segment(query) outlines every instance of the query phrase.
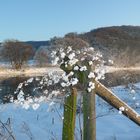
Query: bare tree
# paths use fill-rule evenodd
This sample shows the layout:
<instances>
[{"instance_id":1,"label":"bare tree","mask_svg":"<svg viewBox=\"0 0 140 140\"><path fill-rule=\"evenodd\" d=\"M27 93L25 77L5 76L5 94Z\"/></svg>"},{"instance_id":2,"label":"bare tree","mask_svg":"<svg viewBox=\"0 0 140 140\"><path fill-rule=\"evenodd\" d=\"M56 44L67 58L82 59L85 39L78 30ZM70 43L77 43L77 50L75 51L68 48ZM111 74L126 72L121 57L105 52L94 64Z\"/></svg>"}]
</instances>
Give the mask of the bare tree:
<instances>
[{"instance_id":1,"label":"bare tree","mask_svg":"<svg viewBox=\"0 0 140 140\"><path fill-rule=\"evenodd\" d=\"M24 43L17 40L6 40L2 45L2 55L3 59L9 61L11 64L13 68L17 69L21 69L21 68L25 62L26 62L32 57L34 50L33 52L33 47L30 45Z\"/></svg>"}]
</instances>

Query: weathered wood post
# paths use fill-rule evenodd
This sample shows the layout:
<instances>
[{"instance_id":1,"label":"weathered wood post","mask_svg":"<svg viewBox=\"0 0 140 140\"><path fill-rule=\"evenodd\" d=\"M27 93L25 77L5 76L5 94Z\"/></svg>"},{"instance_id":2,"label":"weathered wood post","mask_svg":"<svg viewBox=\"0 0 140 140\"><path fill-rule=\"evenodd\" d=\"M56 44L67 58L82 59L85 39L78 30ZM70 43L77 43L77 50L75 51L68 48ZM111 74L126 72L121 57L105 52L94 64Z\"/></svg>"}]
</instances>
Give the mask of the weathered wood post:
<instances>
[{"instance_id":1,"label":"weathered wood post","mask_svg":"<svg viewBox=\"0 0 140 140\"><path fill-rule=\"evenodd\" d=\"M78 83L82 86L83 94L83 139L86 140L96 140L96 122L95 103L95 95L94 86L93 88L95 77L89 78L89 74L93 71L94 73L93 67L93 63L91 64L89 64L89 59L87 56L84 61L78 62L77 61L76 65L72 66L67 63L68 60L69 62L69 58L67 57L66 56L63 62L60 67L63 70L68 74L72 71L73 72L73 76L78 79ZM74 95L76 96L72 96L73 94L72 92L69 98L68 96L68 99L66 99L64 107L64 111L63 130L63 135L62 139L65 140L72 140L74 139L74 135L73 133L75 129L75 125L76 111L75 113L76 107L76 100L77 94ZM90 91L88 91L89 87L90 89L92 84L92 90ZM96 65L97 62L96 61L94 65ZM76 68L75 70L75 67L78 67L78 69ZM65 64L67 64L66 68L65 65ZM93 55L89 56L90 57ZM84 66L84 71L83 69ZM69 109L67 108L70 107Z\"/></svg>"},{"instance_id":2,"label":"weathered wood post","mask_svg":"<svg viewBox=\"0 0 140 140\"><path fill-rule=\"evenodd\" d=\"M77 93L77 89L73 87L72 86L71 91L70 95L66 98L64 105L64 116L63 125L63 129L62 140L74 140L75 128L76 111L76 107Z\"/></svg>"},{"instance_id":3,"label":"weathered wood post","mask_svg":"<svg viewBox=\"0 0 140 140\"><path fill-rule=\"evenodd\" d=\"M63 140L74 140L75 134L75 128L76 112L77 96L77 90L76 88L71 86L70 89L71 91L69 92L71 92L69 96L65 99L64 106L64 111L63 115L64 113L63 124L62 139ZM63 70L68 74L71 71L72 67L67 67L66 69L63 63L60 67Z\"/></svg>"},{"instance_id":4,"label":"weathered wood post","mask_svg":"<svg viewBox=\"0 0 140 140\"><path fill-rule=\"evenodd\" d=\"M92 79L89 80L88 76L91 71L92 71L92 67L87 63L89 62L85 60L85 63L84 61L86 68L87 66L87 71L86 71L79 73L80 84L82 85L83 93L83 140L96 140L96 116L95 99L95 93L94 89L90 92L88 92L87 87L88 89L89 81L94 83L94 80Z\"/></svg>"},{"instance_id":5,"label":"weathered wood post","mask_svg":"<svg viewBox=\"0 0 140 140\"><path fill-rule=\"evenodd\" d=\"M95 92L93 91L90 93L85 92L83 95L83 116L84 114L83 120L84 118L83 123L83 139L86 140L96 140L96 116L95 101Z\"/></svg>"},{"instance_id":6,"label":"weathered wood post","mask_svg":"<svg viewBox=\"0 0 140 140\"><path fill-rule=\"evenodd\" d=\"M128 105L125 103L119 98L111 91L108 89L98 81L95 81L95 86L96 94L106 101L111 105L117 109L119 110L121 106L122 107L125 109L122 111L123 114L138 125L140 126L140 115L136 112Z\"/></svg>"}]
</instances>

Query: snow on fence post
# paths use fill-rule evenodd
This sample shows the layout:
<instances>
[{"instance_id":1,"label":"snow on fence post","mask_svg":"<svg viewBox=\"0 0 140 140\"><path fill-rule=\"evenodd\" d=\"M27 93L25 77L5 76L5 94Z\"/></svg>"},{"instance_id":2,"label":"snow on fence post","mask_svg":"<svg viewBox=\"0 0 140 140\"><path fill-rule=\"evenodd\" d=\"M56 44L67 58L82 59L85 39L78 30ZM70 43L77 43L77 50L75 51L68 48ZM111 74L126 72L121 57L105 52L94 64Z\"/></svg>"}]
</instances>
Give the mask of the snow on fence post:
<instances>
[{"instance_id":1,"label":"snow on fence post","mask_svg":"<svg viewBox=\"0 0 140 140\"><path fill-rule=\"evenodd\" d=\"M140 114L139 114L129 106L125 103L119 98L114 94L113 93L113 92L108 89L103 85L100 82L96 81L95 82L95 90L97 91L95 91L97 95L101 97L102 99L106 101L111 105L117 109L123 112L121 113L123 114L134 122L138 125L140 126Z\"/></svg>"},{"instance_id":2,"label":"snow on fence post","mask_svg":"<svg viewBox=\"0 0 140 140\"><path fill-rule=\"evenodd\" d=\"M77 93L77 89L73 87L71 87L71 94L67 97L66 97L64 105L64 114L63 123L63 127L62 140L74 140L75 128L76 111L76 107Z\"/></svg>"},{"instance_id":3,"label":"snow on fence post","mask_svg":"<svg viewBox=\"0 0 140 140\"><path fill-rule=\"evenodd\" d=\"M70 91L71 89L70 93L71 91L70 95L66 97L64 104L64 110L63 115L64 113L63 117L64 115L63 122L63 127L62 136L62 140L74 140L75 132L75 127L76 113L77 97L77 91L76 87L72 86L70 86ZM69 73L72 69L71 65L70 67L69 65L66 69L64 64L61 64L60 68L67 73Z\"/></svg>"},{"instance_id":4,"label":"snow on fence post","mask_svg":"<svg viewBox=\"0 0 140 140\"><path fill-rule=\"evenodd\" d=\"M97 79L101 79L104 74L104 73L101 68L103 67L104 61L102 60L102 56L101 54L97 52L91 47L84 48L78 51L74 50L69 46L70 47L63 48L53 52L52 54L53 58L55 58L53 62L55 64L59 62L60 64L60 68L64 71L66 76L63 85L64 86L72 88L76 86L76 85L80 86L84 93L84 99L83 97L84 102L83 106L84 110L83 115L84 113L84 126L83 124L84 130L84 140L95 140L96 138L96 127L95 106L95 95L94 91L95 89L95 85L94 80ZM62 134L63 140L73 140L74 138L72 133L70 132L68 127L66 127L67 123L70 125L72 131L74 132L75 125L73 119L75 119L76 112L71 112L71 111L75 111L76 107L76 96L78 95L72 96L70 95L66 101L64 105L65 107L64 111L63 130ZM71 105L74 109L75 110L66 111L67 109L66 110L67 103L71 108ZM72 103L71 101L71 97L73 101Z\"/></svg>"},{"instance_id":5,"label":"snow on fence post","mask_svg":"<svg viewBox=\"0 0 140 140\"><path fill-rule=\"evenodd\" d=\"M85 60L85 64L87 68L87 71L83 73L80 77L81 80L80 80L83 85L83 91L84 89L83 96L83 140L96 140L96 115L95 98L95 93L94 84L94 80L93 76L92 79L91 76L89 81L89 74L90 74L92 70L92 66L87 63L89 62ZM88 90L90 82L93 87ZM91 80L91 83L90 81Z\"/></svg>"}]
</instances>

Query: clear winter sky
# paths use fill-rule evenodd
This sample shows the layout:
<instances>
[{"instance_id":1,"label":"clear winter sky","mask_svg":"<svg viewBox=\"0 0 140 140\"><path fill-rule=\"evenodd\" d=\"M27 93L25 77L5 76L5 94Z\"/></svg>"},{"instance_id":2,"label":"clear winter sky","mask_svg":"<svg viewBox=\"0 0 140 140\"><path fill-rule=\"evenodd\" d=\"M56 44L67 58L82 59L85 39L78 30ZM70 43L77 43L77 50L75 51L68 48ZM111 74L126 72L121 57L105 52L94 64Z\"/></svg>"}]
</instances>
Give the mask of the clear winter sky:
<instances>
[{"instance_id":1,"label":"clear winter sky","mask_svg":"<svg viewBox=\"0 0 140 140\"><path fill-rule=\"evenodd\" d=\"M78 33L90 31L92 29L104 26L123 25L140 25L140 0L0 0L0 41L10 38L14 38L25 41L30 40L47 40L55 36L62 36L69 32L78 32Z\"/></svg>"}]
</instances>

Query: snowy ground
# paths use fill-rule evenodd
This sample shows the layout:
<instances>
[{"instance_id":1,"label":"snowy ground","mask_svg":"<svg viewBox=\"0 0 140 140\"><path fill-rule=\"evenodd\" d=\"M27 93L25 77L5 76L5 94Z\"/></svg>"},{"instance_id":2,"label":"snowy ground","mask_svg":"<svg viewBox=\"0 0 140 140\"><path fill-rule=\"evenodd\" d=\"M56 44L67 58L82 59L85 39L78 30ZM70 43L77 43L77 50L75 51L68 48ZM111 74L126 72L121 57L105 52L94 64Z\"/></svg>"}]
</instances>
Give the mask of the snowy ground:
<instances>
[{"instance_id":1,"label":"snowy ground","mask_svg":"<svg viewBox=\"0 0 140 140\"><path fill-rule=\"evenodd\" d=\"M56 104L53 106L49 106L49 103L42 103L39 109L35 110L31 108L27 110L24 109L20 106L12 104L0 105L0 119L2 122L6 122L10 117L10 122L11 130L9 129L9 125L7 123L7 128L10 130L17 140L61 140L62 129L63 107L58 104ZM122 115L118 113L118 111L114 109L97 96L97 140L140 140L140 127L138 126L127 118ZM140 113L140 103L139 105L140 99L140 83L139 83L135 85L135 93L129 90L122 86L112 88L113 91L122 99L130 105ZM77 116L76 127L75 138L76 140L80 140L79 137L79 127L78 114ZM3 140L1 135L0 140ZM0 129L0 134L2 131L2 129Z\"/></svg>"}]
</instances>

